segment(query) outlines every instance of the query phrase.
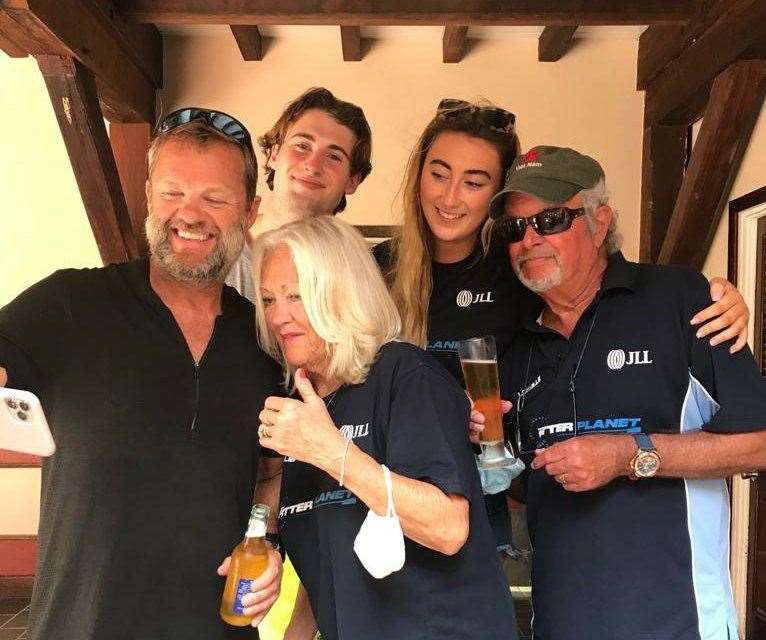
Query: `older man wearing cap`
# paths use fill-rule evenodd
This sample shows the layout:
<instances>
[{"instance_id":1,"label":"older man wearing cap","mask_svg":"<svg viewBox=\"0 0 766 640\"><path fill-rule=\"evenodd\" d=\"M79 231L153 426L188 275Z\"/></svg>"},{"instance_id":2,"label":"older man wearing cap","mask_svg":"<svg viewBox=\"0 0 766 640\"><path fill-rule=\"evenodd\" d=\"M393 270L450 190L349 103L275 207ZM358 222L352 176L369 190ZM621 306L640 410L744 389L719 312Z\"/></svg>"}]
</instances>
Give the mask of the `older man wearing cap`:
<instances>
[{"instance_id":1,"label":"older man wearing cap","mask_svg":"<svg viewBox=\"0 0 766 640\"><path fill-rule=\"evenodd\" d=\"M620 253L614 213L607 202L603 169L595 160L570 149L543 146L519 157L507 175L506 185L493 202L491 212L508 245L513 267L523 283L542 297L540 305L523 326L503 362L503 391L514 403L511 419L521 454L532 461L527 485L529 526L534 548L533 571L534 637L547 639L734 639L738 634L728 569L729 549L727 475L766 465L766 387L748 348L731 356L724 345L714 346L696 339L689 319L710 301L706 280L697 272L687 267L642 265L629 262Z\"/></svg>"}]
</instances>

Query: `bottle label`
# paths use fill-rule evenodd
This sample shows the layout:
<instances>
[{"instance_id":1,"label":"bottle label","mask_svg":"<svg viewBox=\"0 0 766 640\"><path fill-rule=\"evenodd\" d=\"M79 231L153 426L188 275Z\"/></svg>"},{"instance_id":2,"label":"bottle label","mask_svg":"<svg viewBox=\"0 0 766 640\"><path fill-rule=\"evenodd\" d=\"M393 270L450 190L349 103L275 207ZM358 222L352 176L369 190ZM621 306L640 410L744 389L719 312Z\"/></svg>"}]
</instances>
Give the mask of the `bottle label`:
<instances>
[{"instance_id":1,"label":"bottle label","mask_svg":"<svg viewBox=\"0 0 766 640\"><path fill-rule=\"evenodd\" d=\"M254 580L244 579L240 579L237 586L233 606L233 610L236 615L244 615L242 601L242 597L251 592L251 584Z\"/></svg>"}]
</instances>

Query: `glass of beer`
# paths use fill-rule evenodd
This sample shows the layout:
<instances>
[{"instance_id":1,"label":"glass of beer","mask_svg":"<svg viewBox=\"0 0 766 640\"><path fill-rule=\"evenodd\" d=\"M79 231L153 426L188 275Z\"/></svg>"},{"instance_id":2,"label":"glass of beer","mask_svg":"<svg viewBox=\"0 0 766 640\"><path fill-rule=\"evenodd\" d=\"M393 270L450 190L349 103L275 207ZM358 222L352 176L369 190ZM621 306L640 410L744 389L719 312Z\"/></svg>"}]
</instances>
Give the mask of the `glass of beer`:
<instances>
[{"instance_id":1,"label":"glass of beer","mask_svg":"<svg viewBox=\"0 0 766 640\"><path fill-rule=\"evenodd\" d=\"M499 381L495 341L493 336L484 336L458 341L458 351L467 391L474 403L474 408L485 416L484 430L480 433L480 444L482 452L479 458L479 468L489 468L506 466L508 462L505 452L503 426L499 387Z\"/></svg>"}]
</instances>

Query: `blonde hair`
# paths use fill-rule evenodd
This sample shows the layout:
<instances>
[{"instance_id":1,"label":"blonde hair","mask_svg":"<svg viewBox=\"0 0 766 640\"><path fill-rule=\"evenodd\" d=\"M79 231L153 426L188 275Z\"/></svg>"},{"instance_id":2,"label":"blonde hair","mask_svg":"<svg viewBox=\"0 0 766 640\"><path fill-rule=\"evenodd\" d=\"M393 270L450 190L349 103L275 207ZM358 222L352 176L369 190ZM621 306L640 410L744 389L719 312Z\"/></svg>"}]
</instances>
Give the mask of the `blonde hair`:
<instances>
[{"instance_id":1,"label":"blonde hair","mask_svg":"<svg viewBox=\"0 0 766 640\"><path fill-rule=\"evenodd\" d=\"M400 227L391 242L391 263L385 274L395 303L400 312L402 321L402 338L422 347L427 340L429 305L433 287L432 265L433 255L433 235L424 216L420 200L420 185L423 166L428 152L438 135L446 131L463 133L489 142L496 150L500 159L503 177L519 151L519 142L512 127L507 131L502 131L490 126L481 118L481 110L492 106L487 102L474 103L472 108L451 113L439 111L428 124L412 151L407 164L400 192L402 199L403 219Z\"/></svg>"},{"instance_id":2,"label":"blonde hair","mask_svg":"<svg viewBox=\"0 0 766 640\"><path fill-rule=\"evenodd\" d=\"M257 236L252 248L253 281L259 286L264 264L277 247L285 247L289 250L298 275L299 293L311 326L325 344L328 368L323 374L346 384L358 384L364 381L381 346L397 337L400 331L400 318L366 242L353 227L330 216L316 216L295 221ZM257 294L255 304L258 339L263 349L282 364L285 374L285 386L289 385L296 368L287 363L277 340L266 321L264 303Z\"/></svg>"}]
</instances>

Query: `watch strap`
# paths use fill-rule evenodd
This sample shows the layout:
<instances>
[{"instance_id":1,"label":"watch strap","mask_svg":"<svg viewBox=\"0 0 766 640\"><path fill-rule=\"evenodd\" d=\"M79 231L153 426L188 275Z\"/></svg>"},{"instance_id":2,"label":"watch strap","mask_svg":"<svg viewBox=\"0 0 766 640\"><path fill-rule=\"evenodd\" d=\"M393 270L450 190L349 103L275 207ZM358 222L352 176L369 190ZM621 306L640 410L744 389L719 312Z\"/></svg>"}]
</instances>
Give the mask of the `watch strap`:
<instances>
[{"instance_id":1,"label":"watch strap","mask_svg":"<svg viewBox=\"0 0 766 640\"><path fill-rule=\"evenodd\" d=\"M638 447L642 451L654 451L655 447L651 439L648 434L644 433L634 433L632 435Z\"/></svg>"}]
</instances>

